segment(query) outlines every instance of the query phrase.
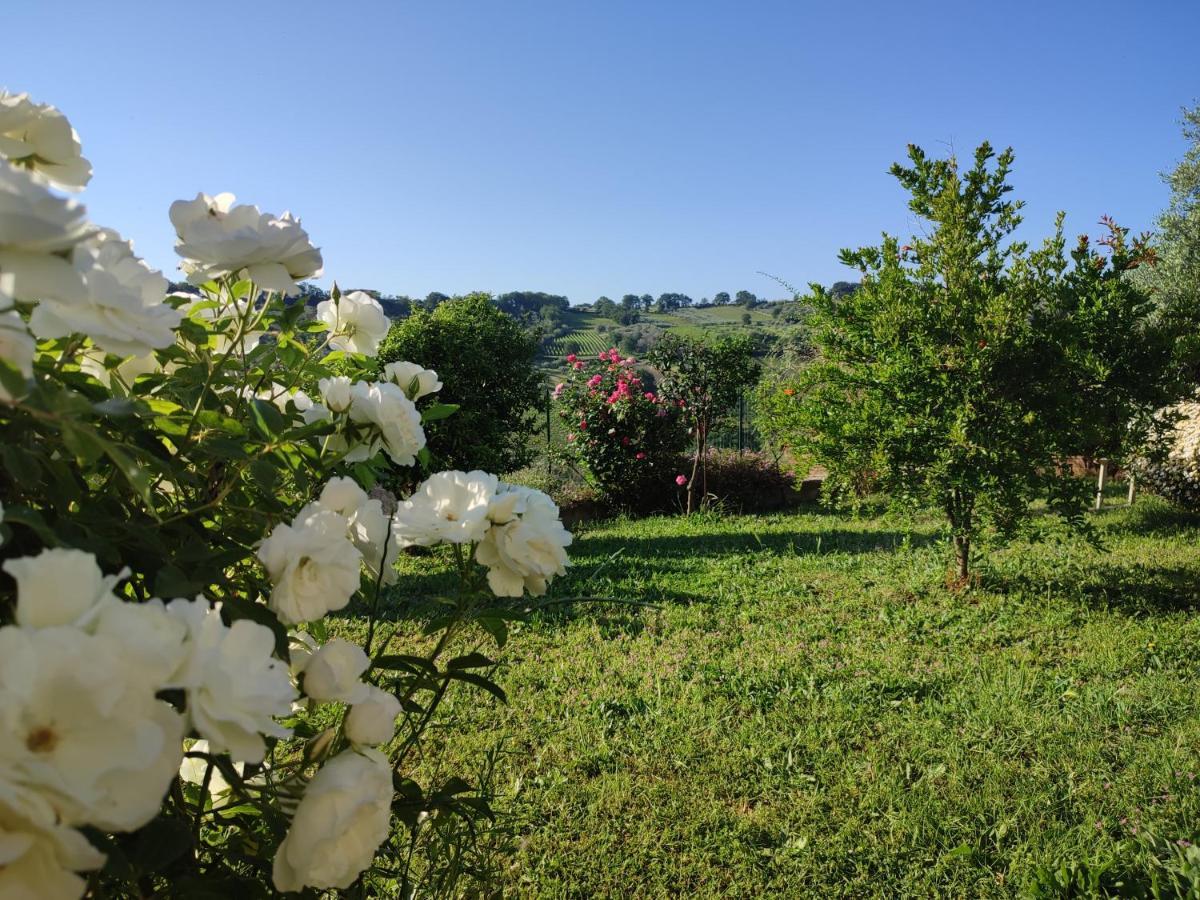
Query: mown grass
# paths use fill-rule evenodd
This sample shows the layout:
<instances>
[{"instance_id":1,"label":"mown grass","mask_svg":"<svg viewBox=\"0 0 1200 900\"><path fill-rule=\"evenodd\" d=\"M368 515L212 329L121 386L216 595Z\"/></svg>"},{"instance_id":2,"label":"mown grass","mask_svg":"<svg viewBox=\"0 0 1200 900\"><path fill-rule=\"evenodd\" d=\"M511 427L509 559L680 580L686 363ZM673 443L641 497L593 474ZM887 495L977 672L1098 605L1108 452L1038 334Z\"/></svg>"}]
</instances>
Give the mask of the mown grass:
<instances>
[{"instance_id":1,"label":"mown grass","mask_svg":"<svg viewBox=\"0 0 1200 900\"><path fill-rule=\"evenodd\" d=\"M956 594L945 587L947 555L934 522L881 515L866 519L818 512L762 517L620 520L593 527L575 540L572 575L556 584L556 598L584 595L636 602L555 604L515 627L495 676L508 692L507 706L465 690L454 694L434 736L446 768L472 772L487 752L497 753L498 809L517 840L493 875L497 892L520 897L985 897L1056 893L1050 873L1073 865L1105 890L1138 881L1155 867L1148 842L1200 841L1200 645L1200 521L1149 499L1096 516L1106 548L1071 539L1021 543L989 554L976 587ZM437 588L427 559L409 560L392 610L403 619L411 597Z\"/></svg>"}]
</instances>

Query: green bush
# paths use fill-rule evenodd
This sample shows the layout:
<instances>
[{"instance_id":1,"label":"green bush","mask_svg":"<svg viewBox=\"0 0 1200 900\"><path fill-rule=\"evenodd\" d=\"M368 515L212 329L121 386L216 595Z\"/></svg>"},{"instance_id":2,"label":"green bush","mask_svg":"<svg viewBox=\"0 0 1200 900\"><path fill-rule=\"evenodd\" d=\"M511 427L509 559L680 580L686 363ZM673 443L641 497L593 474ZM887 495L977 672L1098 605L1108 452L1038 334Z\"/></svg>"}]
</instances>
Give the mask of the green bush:
<instances>
[{"instance_id":1,"label":"green bush","mask_svg":"<svg viewBox=\"0 0 1200 900\"><path fill-rule=\"evenodd\" d=\"M456 415L430 424L427 430L428 447L439 467L466 470L511 471L528 463L532 455L529 439L537 429L537 412L544 400L542 380L534 365L539 340L495 306L489 294L476 293L440 304L433 312L417 309L410 318L393 325L381 346L377 357L381 371L390 362L407 360L436 371L445 386L439 396L441 402L459 406Z\"/></svg>"}]
</instances>

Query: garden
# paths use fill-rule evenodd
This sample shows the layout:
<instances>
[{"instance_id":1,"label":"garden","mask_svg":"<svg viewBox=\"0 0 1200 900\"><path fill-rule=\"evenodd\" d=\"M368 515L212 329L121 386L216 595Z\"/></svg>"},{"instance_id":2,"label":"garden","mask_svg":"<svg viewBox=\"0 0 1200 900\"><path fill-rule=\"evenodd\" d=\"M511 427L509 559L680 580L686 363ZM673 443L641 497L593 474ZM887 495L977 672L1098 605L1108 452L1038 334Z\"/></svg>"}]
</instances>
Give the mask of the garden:
<instances>
[{"instance_id":1,"label":"garden","mask_svg":"<svg viewBox=\"0 0 1200 900\"><path fill-rule=\"evenodd\" d=\"M657 333L643 356L599 343L569 348L549 390L536 364L542 337L485 293L457 297L394 320L371 291L313 288L325 261L300 219L202 192L164 209L184 280L173 283L75 199L92 177L79 137L61 110L23 94L0 96L0 898L321 897L1200 896L1200 649L1200 312L1196 304L1200 110L1187 114L1190 145L1156 234L1134 235L1111 219L1070 243L1060 214L1041 245L1017 241L1012 149L933 158L914 145L892 171L920 225L915 236L841 252L860 279L851 289L795 291L796 334L767 349L732 329ZM749 395L760 451L719 450L717 436ZM539 445L549 410L564 439Z\"/></svg>"}]
</instances>

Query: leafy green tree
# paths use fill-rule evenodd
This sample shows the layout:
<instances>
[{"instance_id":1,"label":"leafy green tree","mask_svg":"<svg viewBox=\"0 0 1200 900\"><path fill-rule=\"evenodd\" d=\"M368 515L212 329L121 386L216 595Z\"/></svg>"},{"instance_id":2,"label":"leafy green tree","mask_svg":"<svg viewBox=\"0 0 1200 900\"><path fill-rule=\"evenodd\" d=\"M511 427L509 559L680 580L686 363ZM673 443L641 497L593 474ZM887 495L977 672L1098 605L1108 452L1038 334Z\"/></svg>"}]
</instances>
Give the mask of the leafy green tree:
<instances>
[{"instance_id":1,"label":"leafy green tree","mask_svg":"<svg viewBox=\"0 0 1200 900\"><path fill-rule=\"evenodd\" d=\"M1180 337L1175 349L1177 363L1189 371L1193 382L1200 381L1200 328L1196 325L1200 310L1200 105L1183 113L1183 133L1190 144L1183 159L1165 179L1171 188L1170 204L1157 220L1156 264L1138 269L1134 280L1151 292L1159 315L1168 321Z\"/></svg>"},{"instance_id":2,"label":"leafy green tree","mask_svg":"<svg viewBox=\"0 0 1200 900\"><path fill-rule=\"evenodd\" d=\"M616 303L606 296L602 296L593 303L593 309L597 315L617 321L619 320L619 308Z\"/></svg>"},{"instance_id":3,"label":"leafy green tree","mask_svg":"<svg viewBox=\"0 0 1200 900\"><path fill-rule=\"evenodd\" d=\"M722 291L714 295L713 300L714 305L720 306L729 305L732 301L729 293Z\"/></svg>"},{"instance_id":4,"label":"leafy green tree","mask_svg":"<svg viewBox=\"0 0 1200 900\"><path fill-rule=\"evenodd\" d=\"M643 294L640 298L642 310L647 312L651 310L655 302L653 297L648 294Z\"/></svg>"},{"instance_id":5,"label":"leafy green tree","mask_svg":"<svg viewBox=\"0 0 1200 900\"><path fill-rule=\"evenodd\" d=\"M1009 533L1023 519L1034 496L1047 496L1051 509L1082 525L1082 501L1088 487L1062 476L1061 461L1076 448L1077 400L1071 397L1073 377L1059 342L1067 330L1054 322L1069 312L1055 307L1066 295L1061 235L1033 254L1011 236L1020 222L1020 203L1008 199L1012 149L997 156L986 142L977 149L971 169L961 173L957 159L930 160L919 147L909 146L910 166L894 165L890 171L910 194L909 209L926 224L925 235L903 246L886 234L882 246L842 251L841 262L862 272L862 288L838 298L814 284L812 330L821 356L801 374L798 390L798 442L844 483L872 480L899 497L942 510L950 527L959 580L968 579L972 544L987 520Z\"/></svg>"},{"instance_id":6,"label":"leafy green tree","mask_svg":"<svg viewBox=\"0 0 1200 900\"><path fill-rule=\"evenodd\" d=\"M655 345L646 360L660 372L659 394L679 405L694 442L694 450L691 475L687 482L687 511L689 515L697 506L697 491L702 505L708 502L707 463L708 439L712 429L736 402L742 390L752 385L758 377L759 367L754 357L752 343L745 334L714 340L684 337L668 331Z\"/></svg>"},{"instance_id":7,"label":"leafy green tree","mask_svg":"<svg viewBox=\"0 0 1200 900\"><path fill-rule=\"evenodd\" d=\"M736 292L735 303L742 306L751 307L758 302L757 296L751 292L744 290Z\"/></svg>"},{"instance_id":8,"label":"leafy green tree","mask_svg":"<svg viewBox=\"0 0 1200 900\"><path fill-rule=\"evenodd\" d=\"M441 403L458 405L458 411L452 416L427 425L428 447L440 467L507 472L524 466L531 457L529 439L537 429L537 412L546 401L541 376L534 367L539 341L512 318L498 309L489 294L478 293L440 303L432 313L418 308L409 318L393 325L377 354L380 371L388 363L405 359L436 371L444 385L439 397Z\"/></svg>"}]
</instances>

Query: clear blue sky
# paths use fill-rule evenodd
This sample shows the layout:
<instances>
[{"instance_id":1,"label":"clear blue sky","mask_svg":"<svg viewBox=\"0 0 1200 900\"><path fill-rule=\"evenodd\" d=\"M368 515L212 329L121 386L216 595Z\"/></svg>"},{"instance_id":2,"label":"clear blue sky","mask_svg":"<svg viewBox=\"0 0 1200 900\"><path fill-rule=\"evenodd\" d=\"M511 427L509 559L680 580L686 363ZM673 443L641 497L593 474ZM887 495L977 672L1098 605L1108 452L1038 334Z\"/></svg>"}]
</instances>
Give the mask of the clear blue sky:
<instances>
[{"instance_id":1,"label":"clear blue sky","mask_svg":"<svg viewBox=\"0 0 1200 900\"><path fill-rule=\"evenodd\" d=\"M799 284L851 277L835 259L839 247L874 242L882 230L910 234L913 224L888 168L910 142L966 155L981 139L1016 147L1015 194L1027 200L1025 238L1042 238L1059 208L1066 210L1068 234L1090 231L1102 213L1137 229L1149 227L1168 196L1159 176L1183 154L1179 109L1200 100L1200 3L1196 0L984 2L604 2L515 0L394 2L14 2L5 9L3 80L68 113L97 172L84 197L93 218L126 234L149 261L172 274L176 264L167 209L173 199L228 190L268 211L298 213L326 256L326 282L420 296L432 291L543 289L584 303L602 294L684 292L696 298L746 288L767 297L782 293L759 269Z\"/></svg>"}]
</instances>

